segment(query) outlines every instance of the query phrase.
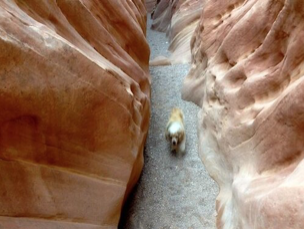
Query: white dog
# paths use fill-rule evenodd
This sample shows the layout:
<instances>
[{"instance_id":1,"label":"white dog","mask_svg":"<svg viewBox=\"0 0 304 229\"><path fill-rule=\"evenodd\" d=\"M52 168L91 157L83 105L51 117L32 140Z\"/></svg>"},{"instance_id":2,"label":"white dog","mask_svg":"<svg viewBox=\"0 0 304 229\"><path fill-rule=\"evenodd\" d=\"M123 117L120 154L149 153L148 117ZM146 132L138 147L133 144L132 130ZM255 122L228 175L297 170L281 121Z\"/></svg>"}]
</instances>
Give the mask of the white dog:
<instances>
[{"instance_id":1,"label":"white dog","mask_svg":"<svg viewBox=\"0 0 304 229\"><path fill-rule=\"evenodd\" d=\"M185 153L186 141L186 137L184 123L184 116L182 111L178 108L173 108L168 122L167 124L166 131L165 135L167 140L170 141L171 146L171 150L180 153L184 154Z\"/></svg>"}]
</instances>

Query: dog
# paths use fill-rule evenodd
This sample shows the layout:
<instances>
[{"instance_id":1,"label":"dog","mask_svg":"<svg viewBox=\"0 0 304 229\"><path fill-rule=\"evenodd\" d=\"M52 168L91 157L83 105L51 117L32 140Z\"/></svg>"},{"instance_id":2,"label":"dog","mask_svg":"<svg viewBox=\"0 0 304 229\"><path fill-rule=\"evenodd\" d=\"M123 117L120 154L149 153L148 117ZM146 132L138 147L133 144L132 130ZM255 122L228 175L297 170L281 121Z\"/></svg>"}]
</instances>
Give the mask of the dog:
<instances>
[{"instance_id":1,"label":"dog","mask_svg":"<svg viewBox=\"0 0 304 229\"><path fill-rule=\"evenodd\" d=\"M166 128L165 136L167 141L170 141L171 151L174 151L179 154L184 154L185 152L186 142L186 138L184 122L184 116L182 111L178 108L173 108L168 122Z\"/></svg>"}]
</instances>

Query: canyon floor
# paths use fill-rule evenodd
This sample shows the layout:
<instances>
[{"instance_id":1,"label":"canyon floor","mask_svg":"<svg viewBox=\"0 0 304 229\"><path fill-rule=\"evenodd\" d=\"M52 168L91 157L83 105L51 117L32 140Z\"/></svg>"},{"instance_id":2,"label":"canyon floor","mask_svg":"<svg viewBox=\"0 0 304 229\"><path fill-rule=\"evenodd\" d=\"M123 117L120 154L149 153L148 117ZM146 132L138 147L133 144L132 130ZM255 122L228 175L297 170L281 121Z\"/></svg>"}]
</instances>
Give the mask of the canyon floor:
<instances>
[{"instance_id":1,"label":"canyon floor","mask_svg":"<svg viewBox=\"0 0 304 229\"><path fill-rule=\"evenodd\" d=\"M197 136L197 114L199 109L196 105L182 100L180 92L183 80L189 69L188 63L170 66L150 67L152 86L152 109L149 132L146 144L144 155L145 165L140 179L129 199L124 209L119 229L211 229L215 228L215 199L218 192L218 186L210 177L198 155ZM168 143L165 139L164 132L171 110L175 106L180 108L184 111L187 137L186 155L178 157L170 152ZM148 18L147 36L151 51L151 60L159 55L168 56L168 43L165 34L150 29L151 25L150 15Z\"/></svg>"}]
</instances>

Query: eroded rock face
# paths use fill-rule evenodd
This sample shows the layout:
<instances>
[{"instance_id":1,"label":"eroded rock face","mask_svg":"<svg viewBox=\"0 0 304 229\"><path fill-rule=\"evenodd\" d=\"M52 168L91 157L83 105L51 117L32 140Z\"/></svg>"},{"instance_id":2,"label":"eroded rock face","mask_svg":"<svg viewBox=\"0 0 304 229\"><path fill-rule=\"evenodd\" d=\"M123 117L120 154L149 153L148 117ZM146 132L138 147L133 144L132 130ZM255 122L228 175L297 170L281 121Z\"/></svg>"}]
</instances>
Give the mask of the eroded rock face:
<instances>
[{"instance_id":1,"label":"eroded rock face","mask_svg":"<svg viewBox=\"0 0 304 229\"><path fill-rule=\"evenodd\" d=\"M157 4L157 0L145 0L145 3L146 9L148 13L152 13L155 8L156 4Z\"/></svg>"},{"instance_id":2,"label":"eroded rock face","mask_svg":"<svg viewBox=\"0 0 304 229\"><path fill-rule=\"evenodd\" d=\"M160 0L155 9L154 13L152 17L153 21L151 28L158 31L162 32L166 32L170 24L171 19L175 11L176 6L179 4L179 0Z\"/></svg>"},{"instance_id":3,"label":"eroded rock face","mask_svg":"<svg viewBox=\"0 0 304 229\"><path fill-rule=\"evenodd\" d=\"M61 0L54 1L44 0L3 0L0 4L0 105L1 109L0 120L0 227L22 229L60 228L64 229L75 228L87 229L96 228L116 228L119 218L123 200L137 180L143 164L142 151L148 127L150 90L148 70L149 48L145 38L146 20L144 2L140 0L127 1Z\"/></svg>"},{"instance_id":4,"label":"eroded rock face","mask_svg":"<svg viewBox=\"0 0 304 229\"><path fill-rule=\"evenodd\" d=\"M234 1L221 0L219 1L205 1L203 14L191 43L193 60L192 68L184 83L183 97L201 106L199 132L201 157L210 173L220 186L220 193L217 199L218 220L217 224L219 228L231 229L240 228L246 229L251 228L261 229L304 228L303 204L304 200L303 192L304 186L303 172L304 126L304 85L303 81L304 61L303 37L304 33L304 3L300 0L288 0L284 1L264 0Z\"/></svg>"},{"instance_id":5,"label":"eroded rock face","mask_svg":"<svg viewBox=\"0 0 304 229\"><path fill-rule=\"evenodd\" d=\"M183 63L189 63L191 60L190 41L193 34L198 24L201 14L203 8L203 4L204 0L188 0L184 1L178 0L171 1L167 0L162 0L157 6L154 13L153 17L154 21L152 27L154 29L162 32L166 32L170 43L169 50L172 54L167 58L159 58L151 61L151 65L161 65Z\"/></svg>"}]
</instances>

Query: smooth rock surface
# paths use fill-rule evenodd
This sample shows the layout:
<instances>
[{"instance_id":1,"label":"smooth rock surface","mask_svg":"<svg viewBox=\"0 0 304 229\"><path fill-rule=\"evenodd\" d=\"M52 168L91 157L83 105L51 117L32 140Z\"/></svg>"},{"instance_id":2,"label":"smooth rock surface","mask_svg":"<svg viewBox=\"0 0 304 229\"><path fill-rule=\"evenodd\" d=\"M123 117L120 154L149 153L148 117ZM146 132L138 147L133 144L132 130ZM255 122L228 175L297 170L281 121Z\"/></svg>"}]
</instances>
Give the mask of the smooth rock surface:
<instances>
[{"instance_id":1,"label":"smooth rock surface","mask_svg":"<svg viewBox=\"0 0 304 229\"><path fill-rule=\"evenodd\" d=\"M208 171L220 186L220 193L217 199L218 218L217 223L218 228L231 229L246 229L250 228L261 229L304 228L304 200L303 157L304 141L303 136L304 118L303 113L304 107L304 51L303 47L304 25L304 2L300 0L288 0L284 1L266 0L232 1L220 0L218 1L205 1L203 14L191 44L193 60L191 70L184 82L183 98L192 101L202 108L199 114L199 136L200 154Z\"/></svg>"},{"instance_id":2,"label":"smooth rock surface","mask_svg":"<svg viewBox=\"0 0 304 229\"><path fill-rule=\"evenodd\" d=\"M0 228L37 229L60 229L79 228L83 229L116 228L124 199L139 177L143 163L143 149L149 123L150 103L150 82L148 70L149 48L145 38L146 22L146 13L143 0L128 1L62 0L1 0L0 5L0 105Z\"/></svg>"}]
</instances>

